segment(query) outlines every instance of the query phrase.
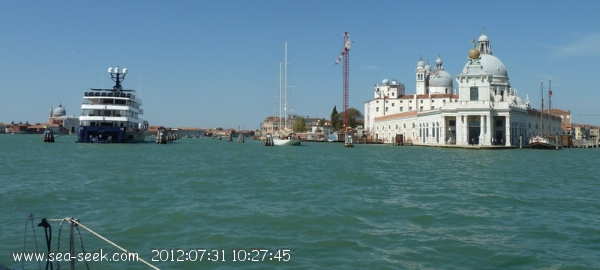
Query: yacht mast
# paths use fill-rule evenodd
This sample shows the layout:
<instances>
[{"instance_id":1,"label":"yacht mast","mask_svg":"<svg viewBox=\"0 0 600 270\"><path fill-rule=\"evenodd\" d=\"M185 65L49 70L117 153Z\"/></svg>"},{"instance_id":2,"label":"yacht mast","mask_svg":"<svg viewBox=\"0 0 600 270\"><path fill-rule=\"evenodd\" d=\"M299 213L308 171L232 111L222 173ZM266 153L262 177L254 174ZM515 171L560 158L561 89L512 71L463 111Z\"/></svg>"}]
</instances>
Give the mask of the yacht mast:
<instances>
[{"instance_id":1,"label":"yacht mast","mask_svg":"<svg viewBox=\"0 0 600 270\"><path fill-rule=\"evenodd\" d=\"M543 113L544 109L543 88L543 81L541 81L541 136L545 135L544 134L544 121Z\"/></svg>"},{"instance_id":2,"label":"yacht mast","mask_svg":"<svg viewBox=\"0 0 600 270\"><path fill-rule=\"evenodd\" d=\"M287 58L287 41L285 44L284 69L284 112L285 116L284 121L285 128L287 131L287 87L288 89L287 82L287 67L288 63Z\"/></svg>"},{"instance_id":3,"label":"yacht mast","mask_svg":"<svg viewBox=\"0 0 600 270\"><path fill-rule=\"evenodd\" d=\"M552 127L551 110L551 98L552 94L551 87L551 80L549 80L549 100L548 98L549 106L549 112L548 116L549 120L549 134L551 137L552 133Z\"/></svg>"},{"instance_id":4,"label":"yacht mast","mask_svg":"<svg viewBox=\"0 0 600 270\"><path fill-rule=\"evenodd\" d=\"M279 121L278 127L278 131L281 132L282 124L282 80L282 64L280 61L279 74L279 93L278 98L279 96L278 106L277 117Z\"/></svg>"}]
</instances>

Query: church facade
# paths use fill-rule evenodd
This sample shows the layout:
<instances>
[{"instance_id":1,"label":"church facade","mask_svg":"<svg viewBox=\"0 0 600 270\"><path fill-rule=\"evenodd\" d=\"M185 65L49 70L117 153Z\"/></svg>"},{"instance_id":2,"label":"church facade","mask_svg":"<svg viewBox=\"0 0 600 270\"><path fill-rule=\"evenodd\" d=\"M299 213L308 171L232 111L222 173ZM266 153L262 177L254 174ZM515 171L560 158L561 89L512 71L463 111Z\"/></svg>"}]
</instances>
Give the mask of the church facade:
<instances>
[{"instance_id":1,"label":"church facade","mask_svg":"<svg viewBox=\"0 0 600 270\"><path fill-rule=\"evenodd\" d=\"M55 134L70 134L74 133L78 130L79 126L79 118L75 116L71 116L67 115L64 107L60 102L58 106L54 109L50 108L50 116L47 122L46 128L52 129Z\"/></svg>"},{"instance_id":2,"label":"church facade","mask_svg":"<svg viewBox=\"0 0 600 270\"><path fill-rule=\"evenodd\" d=\"M483 32L475 47L469 51L467 63L460 74L456 76L457 92L455 94L452 77L443 69L442 60L438 55L435 69L431 72L431 67L421 60L417 63L416 76L416 94L406 95L404 85L395 81L384 80L381 85L375 85L374 98L365 103L365 128L374 139L388 143L393 143L397 135L401 135L406 143L429 145L455 145L459 146L476 145L487 146L491 145L518 146L521 142L527 146L529 137L542 133L541 116L545 119L544 134L561 134L561 117L551 116L531 108L528 96L524 103L515 89L511 88L507 70L503 63L493 55L488 37Z\"/></svg>"}]
</instances>

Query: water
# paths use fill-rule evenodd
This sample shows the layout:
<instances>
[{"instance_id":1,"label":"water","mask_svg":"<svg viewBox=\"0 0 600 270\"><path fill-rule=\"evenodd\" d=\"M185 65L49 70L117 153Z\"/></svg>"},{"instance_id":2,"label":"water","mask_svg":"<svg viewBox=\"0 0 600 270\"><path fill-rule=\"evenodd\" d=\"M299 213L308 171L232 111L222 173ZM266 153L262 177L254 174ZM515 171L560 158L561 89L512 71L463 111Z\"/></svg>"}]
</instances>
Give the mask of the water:
<instances>
[{"instance_id":1,"label":"water","mask_svg":"<svg viewBox=\"0 0 600 270\"><path fill-rule=\"evenodd\" d=\"M356 145L355 149L332 143L305 143L299 147L264 147L261 142L248 140L242 143L205 139L182 139L166 145L147 144L76 144L74 136L62 136L53 143L44 143L38 135L0 135L0 221L0 263L12 268L21 268L21 263L13 260L11 252L23 250L25 220L28 213L35 213L35 225L43 218L76 217L84 225L161 269L236 268L256 269L273 268L311 269L315 268L376 269L544 268L548 269L579 268L600 269L600 181L598 165L599 149L529 150L476 150L376 145ZM152 262L158 253L150 249L224 249L225 261L186 261ZM279 249L289 249L289 261L283 262L269 255L257 262L232 262L232 249L262 249L274 253ZM119 250L82 229L82 239L86 253L103 249L105 253ZM140 262L90 262L90 269L150 269ZM45 252L44 229L35 227L40 250ZM35 251L31 228L27 228L27 251ZM68 245L68 230L62 229L61 249L64 253ZM59 223L54 222L52 249L56 249ZM37 263L27 263L25 269L37 269ZM76 269L85 269L85 264L78 262ZM81 252L78 239L76 251ZM61 263L64 270L69 264Z\"/></svg>"}]
</instances>

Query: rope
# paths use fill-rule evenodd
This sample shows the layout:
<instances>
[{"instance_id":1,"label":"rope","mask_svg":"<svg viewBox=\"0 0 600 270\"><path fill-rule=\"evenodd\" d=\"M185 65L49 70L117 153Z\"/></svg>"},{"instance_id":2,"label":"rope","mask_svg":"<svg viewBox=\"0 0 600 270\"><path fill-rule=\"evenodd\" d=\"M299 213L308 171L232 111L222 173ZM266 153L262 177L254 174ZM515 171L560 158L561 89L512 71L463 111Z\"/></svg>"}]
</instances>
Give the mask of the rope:
<instances>
[{"instance_id":1,"label":"rope","mask_svg":"<svg viewBox=\"0 0 600 270\"><path fill-rule=\"evenodd\" d=\"M57 252L60 252L60 243L62 228L63 223L66 219L66 218L64 219L59 219L60 223L58 231L57 249ZM59 270L60 270L60 266L59 261L56 261L56 269Z\"/></svg>"},{"instance_id":2,"label":"rope","mask_svg":"<svg viewBox=\"0 0 600 270\"><path fill-rule=\"evenodd\" d=\"M86 227L77 221L73 220L73 222L92 233L93 234L112 245L117 248L126 253L130 253L128 251L121 247L115 244L109 240L105 238L97 233ZM161 270L160 269L152 265L141 258L138 257L139 261L140 261L152 268L157 270Z\"/></svg>"},{"instance_id":3,"label":"rope","mask_svg":"<svg viewBox=\"0 0 600 270\"><path fill-rule=\"evenodd\" d=\"M76 220L71 218L63 218L65 219L60 219L48 220L51 221L61 221L60 227L65 220L69 219L70 222L74 223L79 226L80 226L96 236L110 244L122 251L126 253L130 253L128 251L121 247L117 245L111 241L97 233L83 225ZM152 265L146 261L141 258L138 257L138 260L155 270L160 270L160 269ZM60 228L59 230L59 247L60 245ZM59 270L59 268L56 269Z\"/></svg>"},{"instance_id":4,"label":"rope","mask_svg":"<svg viewBox=\"0 0 600 270\"><path fill-rule=\"evenodd\" d=\"M34 238L34 241L36 249L36 253L38 253L38 248L37 241L33 224L34 215L31 213L27 215L24 231L23 249L23 253L27 252L26 251L26 239L27 225L31 220L31 225ZM41 263L42 262L38 261L38 266L40 270L41 270ZM22 268L25 269L24 265L24 261L25 260L21 261L22 265Z\"/></svg>"},{"instance_id":5,"label":"rope","mask_svg":"<svg viewBox=\"0 0 600 270\"><path fill-rule=\"evenodd\" d=\"M76 226L78 236L80 241L82 252L85 253L83 244L79 228L79 226ZM89 261L85 260L86 266L88 270L89 270L89 267L88 262Z\"/></svg>"}]
</instances>

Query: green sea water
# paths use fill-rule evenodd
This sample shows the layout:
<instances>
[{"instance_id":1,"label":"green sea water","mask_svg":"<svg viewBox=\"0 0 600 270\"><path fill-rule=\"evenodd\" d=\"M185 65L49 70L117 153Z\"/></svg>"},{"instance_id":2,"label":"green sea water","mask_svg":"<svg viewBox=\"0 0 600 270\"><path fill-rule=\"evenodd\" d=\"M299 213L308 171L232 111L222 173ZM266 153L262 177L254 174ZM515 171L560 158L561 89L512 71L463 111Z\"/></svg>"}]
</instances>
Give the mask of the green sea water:
<instances>
[{"instance_id":1,"label":"green sea water","mask_svg":"<svg viewBox=\"0 0 600 270\"><path fill-rule=\"evenodd\" d=\"M495 150L452 149L379 145L357 145L353 149L334 143L304 143L299 147L266 147L260 142L247 139L245 143L207 139L181 139L168 144L77 144L75 136L58 137L55 143L43 143L39 135L0 135L0 263L12 269L38 269L38 263L16 263L11 253L24 250L36 251L30 223L25 229L27 214L33 213L36 226L43 217L51 219L74 217L82 224L161 269L266 269L275 268L308 269L594 269L600 268L600 149L533 150L529 149ZM81 228L83 245L86 252L119 250ZM89 262L90 269L151 269L140 262L105 262ZM233 261L232 250L266 249L266 257ZM190 257L190 250L223 250L224 260L212 261ZM34 227L39 251L46 251L43 228ZM67 251L69 239L67 225L62 225L61 252ZM59 222L53 222L52 250L57 248ZM276 250L288 250L287 262L275 257ZM170 249L174 249L175 258L163 255ZM77 262L76 269L86 269L85 263ZM76 239L76 252L81 252L80 241ZM68 269L68 263L63 262L60 269Z\"/></svg>"}]
</instances>

